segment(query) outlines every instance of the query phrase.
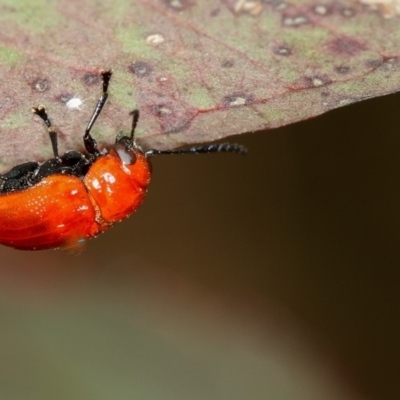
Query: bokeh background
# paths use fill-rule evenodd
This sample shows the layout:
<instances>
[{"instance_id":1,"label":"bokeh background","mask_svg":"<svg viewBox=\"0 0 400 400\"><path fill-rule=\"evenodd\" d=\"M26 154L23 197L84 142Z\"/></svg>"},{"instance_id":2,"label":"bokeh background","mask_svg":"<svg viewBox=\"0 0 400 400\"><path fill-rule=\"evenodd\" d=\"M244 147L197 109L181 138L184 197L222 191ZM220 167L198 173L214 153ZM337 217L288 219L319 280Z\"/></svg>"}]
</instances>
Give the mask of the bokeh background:
<instances>
[{"instance_id":1,"label":"bokeh background","mask_svg":"<svg viewBox=\"0 0 400 400\"><path fill-rule=\"evenodd\" d=\"M233 139L249 147L248 156L223 155L160 157L153 159L154 174L147 200L136 214L89 244L79 257L59 251L30 253L0 247L0 400L70 399L186 399L266 399L273 400L356 399L399 400L400 320L399 268L400 194L400 95L393 95L340 108L317 118L272 131L241 136Z\"/></svg>"}]
</instances>

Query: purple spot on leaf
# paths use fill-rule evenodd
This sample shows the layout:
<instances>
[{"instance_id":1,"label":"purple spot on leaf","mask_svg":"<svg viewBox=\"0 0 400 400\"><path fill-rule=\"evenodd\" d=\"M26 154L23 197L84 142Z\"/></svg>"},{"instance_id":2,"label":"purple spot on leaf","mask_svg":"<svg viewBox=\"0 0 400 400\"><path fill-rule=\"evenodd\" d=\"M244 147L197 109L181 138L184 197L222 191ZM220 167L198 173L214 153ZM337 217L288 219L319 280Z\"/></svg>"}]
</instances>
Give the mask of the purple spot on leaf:
<instances>
[{"instance_id":1,"label":"purple spot on leaf","mask_svg":"<svg viewBox=\"0 0 400 400\"><path fill-rule=\"evenodd\" d=\"M189 126L191 121L196 114L196 110L190 107L183 103L171 101L166 101L155 105L152 105L147 108L152 115L156 116L162 128L163 132L168 133L176 133L185 129Z\"/></svg>"},{"instance_id":2,"label":"purple spot on leaf","mask_svg":"<svg viewBox=\"0 0 400 400\"><path fill-rule=\"evenodd\" d=\"M34 80L30 85L32 89L38 92L44 92L50 88L50 82L46 79L39 78L39 79Z\"/></svg>"},{"instance_id":3,"label":"purple spot on leaf","mask_svg":"<svg viewBox=\"0 0 400 400\"><path fill-rule=\"evenodd\" d=\"M341 15L347 18L350 18L354 16L356 12L355 11L353 8L349 7L342 7L339 11Z\"/></svg>"},{"instance_id":4,"label":"purple spot on leaf","mask_svg":"<svg viewBox=\"0 0 400 400\"><path fill-rule=\"evenodd\" d=\"M98 74L86 73L83 78L83 82L87 85L91 86L96 84L96 85L100 83L101 79L100 75Z\"/></svg>"},{"instance_id":5,"label":"purple spot on leaf","mask_svg":"<svg viewBox=\"0 0 400 400\"><path fill-rule=\"evenodd\" d=\"M362 43L357 40L347 37L340 37L331 41L328 45L329 50L337 55L342 56L354 56L361 51L365 49L365 47Z\"/></svg>"},{"instance_id":6,"label":"purple spot on leaf","mask_svg":"<svg viewBox=\"0 0 400 400\"><path fill-rule=\"evenodd\" d=\"M394 67L397 67L398 65L398 58L396 57L391 57L389 58L385 57L384 62L382 66L383 69L387 71L392 71Z\"/></svg>"},{"instance_id":7,"label":"purple spot on leaf","mask_svg":"<svg viewBox=\"0 0 400 400\"><path fill-rule=\"evenodd\" d=\"M334 68L334 70L339 74L345 75L346 74L350 72L350 67L345 65L341 65Z\"/></svg>"},{"instance_id":8,"label":"purple spot on leaf","mask_svg":"<svg viewBox=\"0 0 400 400\"><path fill-rule=\"evenodd\" d=\"M223 61L221 65L224 68L232 68L234 65L234 60L230 59L227 59Z\"/></svg>"},{"instance_id":9,"label":"purple spot on leaf","mask_svg":"<svg viewBox=\"0 0 400 400\"><path fill-rule=\"evenodd\" d=\"M370 59L365 62L365 65L369 68L375 69L379 67L383 64L384 61L381 59Z\"/></svg>"},{"instance_id":10,"label":"purple spot on leaf","mask_svg":"<svg viewBox=\"0 0 400 400\"><path fill-rule=\"evenodd\" d=\"M289 56L293 54L292 50L289 46L283 45L278 45L280 46L276 46L273 48L273 52L275 55L284 56Z\"/></svg>"},{"instance_id":11,"label":"purple spot on leaf","mask_svg":"<svg viewBox=\"0 0 400 400\"><path fill-rule=\"evenodd\" d=\"M137 76L140 77L146 77L150 75L153 70L153 69L152 65L144 61L138 61L133 63L129 66L129 70Z\"/></svg>"}]
</instances>

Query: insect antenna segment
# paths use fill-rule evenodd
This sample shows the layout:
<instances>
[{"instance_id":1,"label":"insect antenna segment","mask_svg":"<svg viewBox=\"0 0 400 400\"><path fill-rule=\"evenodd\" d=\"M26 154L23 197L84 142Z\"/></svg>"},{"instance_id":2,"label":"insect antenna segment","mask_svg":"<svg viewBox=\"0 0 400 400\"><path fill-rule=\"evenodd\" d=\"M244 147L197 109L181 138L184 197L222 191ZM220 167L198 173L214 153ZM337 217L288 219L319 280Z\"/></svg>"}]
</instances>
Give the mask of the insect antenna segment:
<instances>
[{"instance_id":1,"label":"insect antenna segment","mask_svg":"<svg viewBox=\"0 0 400 400\"><path fill-rule=\"evenodd\" d=\"M230 152L243 155L247 153L247 149L242 145L227 143L222 143L218 144L211 144L196 146L189 148L185 149L169 150L158 150L152 149L145 152L146 157L158 155L191 154L217 153Z\"/></svg>"}]
</instances>

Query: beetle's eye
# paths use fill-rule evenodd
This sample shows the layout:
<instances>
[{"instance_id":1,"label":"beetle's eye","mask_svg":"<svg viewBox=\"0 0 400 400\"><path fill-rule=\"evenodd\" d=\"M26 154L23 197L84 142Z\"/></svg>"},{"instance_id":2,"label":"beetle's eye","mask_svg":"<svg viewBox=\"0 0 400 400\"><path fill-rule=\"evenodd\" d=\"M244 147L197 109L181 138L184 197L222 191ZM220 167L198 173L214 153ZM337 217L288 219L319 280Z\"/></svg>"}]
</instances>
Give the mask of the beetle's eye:
<instances>
[{"instance_id":1,"label":"beetle's eye","mask_svg":"<svg viewBox=\"0 0 400 400\"><path fill-rule=\"evenodd\" d=\"M131 165L135 163L136 161L136 155L134 151L133 150L129 150L121 143L116 143L114 146L114 151L117 153L121 160L123 164L127 165Z\"/></svg>"}]
</instances>

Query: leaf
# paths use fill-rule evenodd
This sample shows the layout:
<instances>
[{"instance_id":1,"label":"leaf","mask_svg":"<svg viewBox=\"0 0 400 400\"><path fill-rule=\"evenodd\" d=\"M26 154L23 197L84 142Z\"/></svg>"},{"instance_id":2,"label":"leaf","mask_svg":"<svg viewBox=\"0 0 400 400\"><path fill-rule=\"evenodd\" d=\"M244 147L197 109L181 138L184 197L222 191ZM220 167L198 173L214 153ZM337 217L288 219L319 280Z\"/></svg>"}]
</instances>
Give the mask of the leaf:
<instances>
[{"instance_id":1,"label":"leaf","mask_svg":"<svg viewBox=\"0 0 400 400\"><path fill-rule=\"evenodd\" d=\"M398 0L364 0L368 5L355 0L341 1L298 0L292 2L251 0L144 0L133 2L122 0L111 2L64 0L54 1L0 0L0 72L2 77L0 103L0 143L2 151L1 164L3 168L28 159L41 159L51 156L51 148L43 122L31 114L31 106L45 105L52 121L60 129L60 152L70 149L82 149L82 135L101 91L99 72L102 68L114 68L109 101L93 130L93 135L103 144L110 144L119 130L129 130L130 122L129 112L136 107L141 110L138 132L140 143L147 148L171 148L195 142L205 142L244 132L276 127L311 117L341 106L371 97L392 93L400 89L400 38Z\"/></svg>"}]
</instances>

